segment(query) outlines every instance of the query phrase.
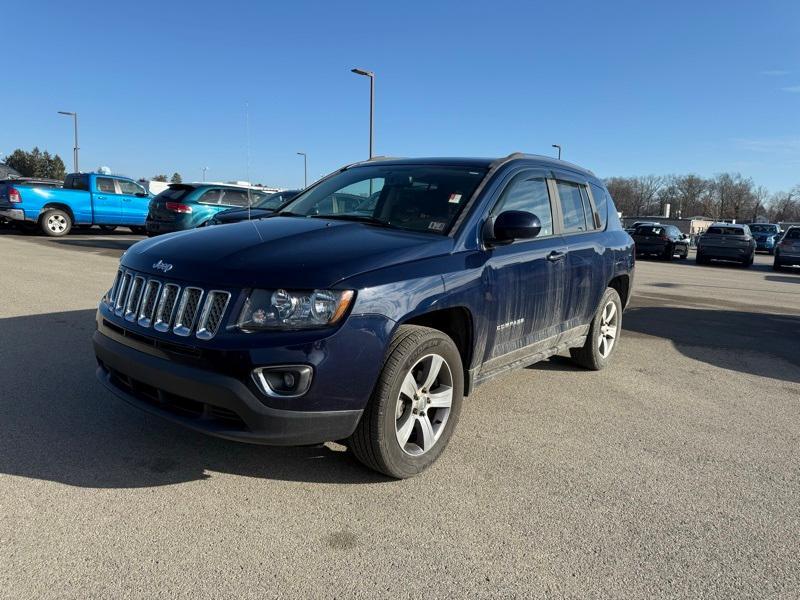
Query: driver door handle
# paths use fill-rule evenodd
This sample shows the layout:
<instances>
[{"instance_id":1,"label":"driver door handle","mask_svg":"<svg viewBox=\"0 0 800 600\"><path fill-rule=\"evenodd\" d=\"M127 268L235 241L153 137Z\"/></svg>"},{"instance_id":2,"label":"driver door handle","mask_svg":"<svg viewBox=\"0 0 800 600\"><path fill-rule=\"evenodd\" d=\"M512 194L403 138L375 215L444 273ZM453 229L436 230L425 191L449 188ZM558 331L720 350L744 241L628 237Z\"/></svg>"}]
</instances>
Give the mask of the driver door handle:
<instances>
[{"instance_id":1,"label":"driver door handle","mask_svg":"<svg viewBox=\"0 0 800 600\"><path fill-rule=\"evenodd\" d=\"M552 262L556 262L562 260L566 257L566 252L558 251L554 250L547 255L547 260Z\"/></svg>"}]
</instances>

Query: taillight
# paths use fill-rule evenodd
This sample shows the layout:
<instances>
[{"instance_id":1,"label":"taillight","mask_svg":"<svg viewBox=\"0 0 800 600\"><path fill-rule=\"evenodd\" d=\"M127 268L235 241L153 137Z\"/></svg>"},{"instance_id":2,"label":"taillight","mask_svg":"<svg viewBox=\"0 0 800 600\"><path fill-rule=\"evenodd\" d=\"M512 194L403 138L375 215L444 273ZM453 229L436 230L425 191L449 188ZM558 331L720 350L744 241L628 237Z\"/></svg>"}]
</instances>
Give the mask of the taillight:
<instances>
[{"instance_id":1,"label":"taillight","mask_svg":"<svg viewBox=\"0 0 800 600\"><path fill-rule=\"evenodd\" d=\"M187 214L192 212L192 207L188 205L182 203L174 202L166 202L166 209L172 212Z\"/></svg>"},{"instance_id":2,"label":"taillight","mask_svg":"<svg viewBox=\"0 0 800 600\"><path fill-rule=\"evenodd\" d=\"M17 203L21 202L21 197L19 191L13 187L8 188L8 198L11 203Z\"/></svg>"}]
</instances>

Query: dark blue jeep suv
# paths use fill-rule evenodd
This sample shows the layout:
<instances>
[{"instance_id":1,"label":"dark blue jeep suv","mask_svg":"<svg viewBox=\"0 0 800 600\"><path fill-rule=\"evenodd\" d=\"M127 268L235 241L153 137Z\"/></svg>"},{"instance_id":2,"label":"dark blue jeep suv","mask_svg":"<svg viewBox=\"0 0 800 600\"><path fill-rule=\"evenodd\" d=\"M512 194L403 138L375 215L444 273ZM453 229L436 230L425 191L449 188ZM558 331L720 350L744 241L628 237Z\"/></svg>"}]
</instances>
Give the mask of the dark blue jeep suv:
<instances>
[{"instance_id":1,"label":"dark blue jeep suv","mask_svg":"<svg viewBox=\"0 0 800 600\"><path fill-rule=\"evenodd\" d=\"M337 440L347 445L364 464L393 477L404 478L422 471L442 453L456 426L464 397L490 378L568 350L576 363L591 370L605 367L618 347L623 309L629 300L634 272L633 241L622 228L608 190L591 172L565 162L520 153L499 159L382 159L347 166L314 184L272 217L168 235L137 243L124 254L114 284L100 302L94 344L100 381L126 401L196 430L237 441L297 446Z\"/></svg>"}]
</instances>

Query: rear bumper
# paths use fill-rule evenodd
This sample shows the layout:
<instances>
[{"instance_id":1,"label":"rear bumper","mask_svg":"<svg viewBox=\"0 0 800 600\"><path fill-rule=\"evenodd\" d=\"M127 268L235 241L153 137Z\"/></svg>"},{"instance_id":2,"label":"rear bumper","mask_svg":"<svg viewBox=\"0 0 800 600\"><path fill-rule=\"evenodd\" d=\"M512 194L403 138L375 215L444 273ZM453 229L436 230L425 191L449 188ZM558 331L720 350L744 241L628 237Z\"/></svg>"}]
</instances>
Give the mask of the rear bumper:
<instances>
[{"instance_id":1,"label":"rear bumper","mask_svg":"<svg viewBox=\"0 0 800 600\"><path fill-rule=\"evenodd\" d=\"M25 221L25 216L23 209L18 209L0 208L0 218L4 218L13 221Z\"/></svg>"},{"instance_id":2,"label":"rear bumper","mask_svg":"<svg viewBox=\"0 0 800 600\"><path fill-rule=\"evenodd\" d=\"M363 410L300 411L276 409L267 406L242 382L232 377L177 363L141 352L120 343L96 331L93 337L93 344L98 363L97 378L112 392L135 407L197 431L218 437L243 442L271 445L308 445L347 438L354 432Z\"/></svg>"},{"instance_id":3,"label":"rear bumper","mask_svg":"<svg viewBox=\"0 0 800 600\"><path fill-rule=\"evenodd\" d=\"M704 257L712 259L716 258L720 259L737 260L741 260L749 257L753 249L751 246L743 247L701 246L696 251Z\"/></svg>"}]
</instances>

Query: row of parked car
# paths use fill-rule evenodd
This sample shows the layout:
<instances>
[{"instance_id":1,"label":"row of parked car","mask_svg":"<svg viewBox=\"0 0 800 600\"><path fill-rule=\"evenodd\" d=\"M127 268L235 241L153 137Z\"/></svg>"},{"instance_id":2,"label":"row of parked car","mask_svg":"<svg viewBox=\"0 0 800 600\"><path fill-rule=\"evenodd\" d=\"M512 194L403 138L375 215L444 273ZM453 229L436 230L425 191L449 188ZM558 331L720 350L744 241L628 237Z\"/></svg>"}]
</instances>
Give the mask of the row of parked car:
<instances>
[{"instance_id":1,"label":"row of parked car","mask_svg":"<svg viewBox=\"0 0 800 600\"><path fill-rule=\"evenodd\" d=\"M696 259L697 264L707 264L712 261L721 260L738 262L745 268L753 264L756 251L764 251L774 256L773 269L780 270L791 265L800 265L800 227L793 226L782 232L779 225L766 223L738 224L719 222L711 225L696 241L697 250ZM627 230L634 241L637 256L654 255L666 260L671 260L676 256L681 259L687 259L689 252L690 238L675 226L653 222L639 222Z\"/></svg>"},{"instance_id":2,"label":"row of parked car","mask_svg":"<svg viewBox=\"0 0 800 600\"><path fill-rule=\"evenodd\" d=\"M55 237L66 235L75 227L97 226L106 230L112 230L119 226L129 227L134 233L153 235L262 216L278 209L300 192L296 190L268 193L252 188L227 184L203 183L172 184L155 197L139 183L129 178L99 173L77 173L67 175L64 181L35 178L0 180L0 219L14 224L24 232L33 233L39 232Z\"/></svg>"}]
</instances>

